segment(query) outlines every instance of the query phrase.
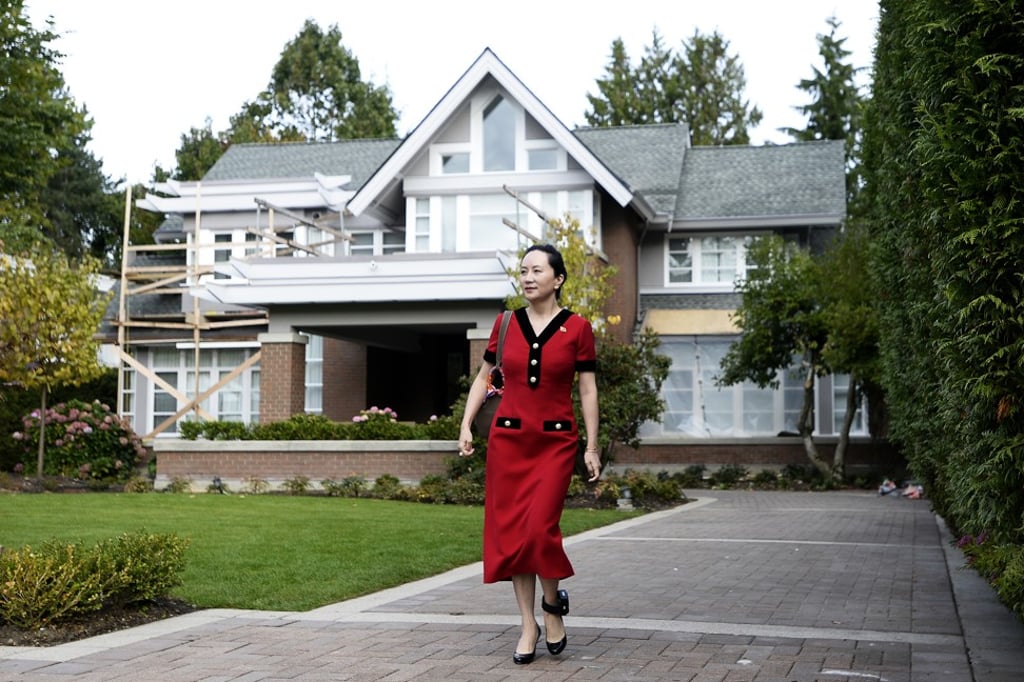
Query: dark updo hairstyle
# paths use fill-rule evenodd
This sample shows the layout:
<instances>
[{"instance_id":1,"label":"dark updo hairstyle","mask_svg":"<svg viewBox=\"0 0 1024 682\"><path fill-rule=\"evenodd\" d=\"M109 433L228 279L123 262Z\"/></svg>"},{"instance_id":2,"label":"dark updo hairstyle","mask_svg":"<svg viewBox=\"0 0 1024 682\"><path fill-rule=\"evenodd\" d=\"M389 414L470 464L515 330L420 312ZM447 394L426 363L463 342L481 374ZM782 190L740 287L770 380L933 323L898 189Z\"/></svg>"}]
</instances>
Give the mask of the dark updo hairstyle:
<instances>
[{"instance_id":1,"label":"dark updo hairstyle","mask_svg":"<svg viewBox=\"0 0 1024 682\"><path fill-rule=\"evenodd\" d=\"M562 286L567 282L568 275L562 254L551 244L534 244L527 248L523 256L524 257L531 252L538 251L545 253L548 257L548 261L553 270L556 278L561 275L563 279ZM559 300L563 289L559 286L555 291L556 300Z\"/></svg>"}]
</instances>

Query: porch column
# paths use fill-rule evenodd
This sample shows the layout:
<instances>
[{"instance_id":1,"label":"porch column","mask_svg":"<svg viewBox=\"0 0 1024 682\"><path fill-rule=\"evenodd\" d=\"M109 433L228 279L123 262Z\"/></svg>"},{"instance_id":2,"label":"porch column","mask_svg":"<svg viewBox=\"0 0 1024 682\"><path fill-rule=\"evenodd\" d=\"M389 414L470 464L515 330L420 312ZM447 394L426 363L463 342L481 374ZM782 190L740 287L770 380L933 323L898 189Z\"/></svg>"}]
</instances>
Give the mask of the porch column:
<instances>
[{"instance_id":1,"label":"porch column","mask_svg":"<svg viewBox=\"0 0 1024 682\"><path fill-rule=\"evenodd\" d=\"M262 333L257 336L262 348L260 367L260 422L265 423L285 420L293 415L303 413L305 409L305 349L309 338L295 333Z\"/></svg>"}]
</instances>

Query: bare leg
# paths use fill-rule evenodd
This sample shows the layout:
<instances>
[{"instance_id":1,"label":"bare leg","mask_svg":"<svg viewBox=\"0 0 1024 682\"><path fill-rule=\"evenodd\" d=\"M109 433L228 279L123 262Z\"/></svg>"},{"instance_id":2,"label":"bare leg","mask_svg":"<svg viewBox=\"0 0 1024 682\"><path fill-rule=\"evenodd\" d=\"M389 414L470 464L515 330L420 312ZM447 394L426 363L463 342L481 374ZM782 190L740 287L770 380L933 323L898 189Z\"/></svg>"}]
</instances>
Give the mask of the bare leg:
<instances>
[{"instance_id":1,"label":"bare leg","mask_svg":"<svg viewBox=\"0 0 1024 682\"><path fill-rule=\"evenodd\" d=\"M536 644L540 634L534 613L536 590L536 574L518 574L512 576L512 581L517 603L521 614L521 635L515 651L522 654L527 654L535 650Z\"/></svg>"},{"instance_id":2,"label":"bare leg","mask_svg":"<svg viewBox=\"0 0 1024 682\"><path fill-rule=\"evenodd\" d=\"M544 610L545 630L545 638L547 642L559 642L565 635L565 629L562 616L551 614ZM559 580L555 579L540 578L540 582L543 590L543 600L548 604L553 606L559 604L558 593Z\"/></svg>"}]
</instances>

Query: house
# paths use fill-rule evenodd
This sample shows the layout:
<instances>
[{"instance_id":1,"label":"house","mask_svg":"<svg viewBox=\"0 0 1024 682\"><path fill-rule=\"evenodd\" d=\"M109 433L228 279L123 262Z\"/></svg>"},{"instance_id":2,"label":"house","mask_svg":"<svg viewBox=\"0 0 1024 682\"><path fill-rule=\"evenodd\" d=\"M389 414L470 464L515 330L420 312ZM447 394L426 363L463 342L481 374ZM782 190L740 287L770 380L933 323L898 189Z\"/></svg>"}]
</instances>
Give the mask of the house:
<instances>
[{"instance_id":1,"label":"house","mask_svg":"<svg viewBox=\"0 0 1024 682\"><path fill-rule=\"evenodd\" d=\"M655 329L673 363L664 391L668 407L662 423L647 425L644 442L659 445L720 439L770 442L794 427L802 386L785 376L778 391L742 386L720 389L712 384L718 361L737 333L730 316L738 301L734 281L746 272L745 250L753 235L778 231L810 247L822 244L840 227L845 215L843 142L813 142L774 146L692 147L685 124L570 130L487 48L406 138L323 143L233 145L200 182L169 182L137 203L140 208L166 214L157 249L135 251L123 283L118 332L128 363L122 406L142 434L173 436L179 419L190 418L189 401L199 395L201 418L272 422L305 411L344 421L371 405L390 406L404 419L420 421L445 412L465 388L459 381L477 366L496 314L513 288L505 271L526 233L543 236L545 224L534 208L553 217L577 217L594 246L618 267L608 311L624 321L611 332L626 340L643 325ZM822 380L817 395L820 435L836 433L845 403L845 385L841 377ZM853 432L866 434L867 424L859 416Z\"/></svg>"}]
</instances>

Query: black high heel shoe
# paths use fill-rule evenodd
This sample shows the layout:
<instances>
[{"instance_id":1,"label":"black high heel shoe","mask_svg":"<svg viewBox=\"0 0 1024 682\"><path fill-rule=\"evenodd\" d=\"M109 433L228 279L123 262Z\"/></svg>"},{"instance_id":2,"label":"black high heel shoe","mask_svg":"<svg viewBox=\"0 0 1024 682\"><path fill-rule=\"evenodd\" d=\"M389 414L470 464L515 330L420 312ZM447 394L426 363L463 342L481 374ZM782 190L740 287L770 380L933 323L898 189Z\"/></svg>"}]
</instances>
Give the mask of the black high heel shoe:
<instances>
[{"instance_id":1,"label":"black high heel shoe","mask_svg":"<svg viewBox=\"0 0 1024 682\"><path fill-rule=\"evenodd\" d=\"M534 660L536 652L536 642L535 642L533 651L526 653L521 653L516 650L513 654L513 662L518 665L522 665L531 663ZM537 630L537 642L540 638L540 626L535 623ZM543 605L543 598L542 603Z\"/></svg>"},{"instance_id":2,"label":"black high heel shoe","mask_svg":"<svg viewBox=\"0 0 1024 682\"><path fill-rule=\"evenodd\" d=\"M557 591L558 603L554 605L547 604L542 597L541 603L543 611L561 617L569 613L569 600L567 591L563 589ZM546 645L549 652L553 655L558 655L564 650L567 644L567 635L564 633L562 639L557 642L552 642L545 639Z\"/></svg>"}]
</instances>

